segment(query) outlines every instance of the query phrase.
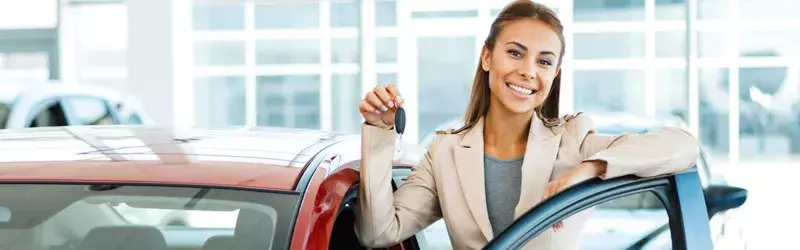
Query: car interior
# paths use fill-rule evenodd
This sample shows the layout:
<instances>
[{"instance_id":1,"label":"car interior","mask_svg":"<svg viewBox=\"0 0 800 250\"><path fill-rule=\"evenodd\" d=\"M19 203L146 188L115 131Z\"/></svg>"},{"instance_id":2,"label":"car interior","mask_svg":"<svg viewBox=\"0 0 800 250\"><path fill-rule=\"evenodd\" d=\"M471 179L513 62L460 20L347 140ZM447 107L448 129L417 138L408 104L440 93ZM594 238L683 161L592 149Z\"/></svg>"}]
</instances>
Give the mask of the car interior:
<instances>
[{"instance_id":1,"label":"car interior","mask_svg":"<svg viewBox=\"0 0 800 250\"><path fill-rule=\"evenodd\" d=\"M214 199L203 199L198 201L195 197L134 196L122 195L96 195L85 190L85 185L3 185L5 189L0 189L0 245L2 249L17 250L102 250L118 249L129 250L137 249L160 250L229 250L272 249L276 233L276 211L266 206L244 202ZM185 220L186 225L166 225L169 215L175 217L174 211ZM208 211L236 215L208 217ZM210 217L217 225L201 225L209 223ZM31 193L44 194L33 199ZM63 191L53 191L59 188Z\"/></svg>"}]
</instances>

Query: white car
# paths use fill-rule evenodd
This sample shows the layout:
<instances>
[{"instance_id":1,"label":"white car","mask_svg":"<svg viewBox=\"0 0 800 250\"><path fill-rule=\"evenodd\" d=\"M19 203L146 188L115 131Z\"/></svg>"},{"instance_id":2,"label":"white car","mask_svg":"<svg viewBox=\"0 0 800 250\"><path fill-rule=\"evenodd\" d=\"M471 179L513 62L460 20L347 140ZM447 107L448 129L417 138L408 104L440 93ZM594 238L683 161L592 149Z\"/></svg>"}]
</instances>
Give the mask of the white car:
<instances>
[{"instance_id":1,"label":"white car","mask_svg":"<svg viewBox=\"0 0 800 250\"><path fill-rule=\"evenodd\" d=\"M133 96L125 96L118 92L98 86L70 85L55 83L41 84L0 84L0 129L81 125L134 124L151 124L152 122L143 110L141 103Z\"/></svg>"}]
</instances>

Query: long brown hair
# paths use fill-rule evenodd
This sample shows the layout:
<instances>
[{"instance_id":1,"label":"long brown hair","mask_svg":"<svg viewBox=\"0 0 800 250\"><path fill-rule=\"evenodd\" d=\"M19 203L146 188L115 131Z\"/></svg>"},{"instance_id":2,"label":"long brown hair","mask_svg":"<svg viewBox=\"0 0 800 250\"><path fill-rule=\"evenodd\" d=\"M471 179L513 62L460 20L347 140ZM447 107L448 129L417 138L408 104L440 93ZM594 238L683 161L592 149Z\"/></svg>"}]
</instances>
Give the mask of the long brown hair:
<instances>
[{"instance_id":1,"label":"long brown hair","mask_svg":"<svg viewBox=\"0 0 800 250\"><path fill-rule=\"evenodd\" d=\"M517 0L509 4L499 13L497 18L492 23L489 34L485 40L483 50L493 51L497 37L506 23L517 20L524 19L535 19L543 22L550 26L559 36L562 45L557 66L560 68L561 63L565 50L565 41L563 33L563 26L553 10L541 4L535 3L529 0ZM481 57L479 59L470 96L470 101L465 114L463 127L454 131L456 133L470 129L476 125L480 119L486 115L489 109L491 95L489 85L489 71L484 71L481 65ZM559 108L559 99L561 75L560 71L553 81L550 91L547 97L542 105L536 108L535 113L549 126L554 126L558 124ZM484 53L480 53L482 57Z\"/></svg>"}]
</instances>

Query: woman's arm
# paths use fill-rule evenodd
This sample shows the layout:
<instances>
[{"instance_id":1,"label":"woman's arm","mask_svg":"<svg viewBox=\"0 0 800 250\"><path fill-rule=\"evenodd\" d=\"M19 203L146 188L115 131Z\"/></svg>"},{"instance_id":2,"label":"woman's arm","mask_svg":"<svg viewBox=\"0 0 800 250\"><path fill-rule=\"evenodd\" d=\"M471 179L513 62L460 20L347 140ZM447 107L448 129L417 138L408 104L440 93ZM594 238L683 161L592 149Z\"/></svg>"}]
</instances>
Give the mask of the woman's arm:
<instances>
[{"instance_id":1,"label":"woman's arm","mask_svg":"<svg viewBox=\"0 0 800 250\"><path fill-rule=\"evenodd\" d=\"M597 133L593 121L586 115L577 114L572 120L567 123L568 129L571 127L577 133L580 140L580 151L586 161L596 161L605 162L604 173L599 174L603 178L612 178L631 174L642 177L647 177L680 172L689 168L695 164L699 153L698 142L692 135L682 129L670 127L664 127L640 135L629 133L618 135L605 135Z\"/></svg>"},{"instance_id":2,"label":"woman's arm","mask_svg":"<svg viewBox=\"0 0 800 250\"><path fill-rule=\"evenodd\" d=\"M367 247L386 247L400 242L410 237L442 217L437 196L435 182L431 167L431 147L418 166L413 168L412 172L404 183L393 194L391 185L392 177L392 161L395 148L396 133L392 130L368 125L362 125L362 155L360 171L361 182L359 186L358 201L356 209L356 229L360 242Z\"/></svg>"}]
</instances>

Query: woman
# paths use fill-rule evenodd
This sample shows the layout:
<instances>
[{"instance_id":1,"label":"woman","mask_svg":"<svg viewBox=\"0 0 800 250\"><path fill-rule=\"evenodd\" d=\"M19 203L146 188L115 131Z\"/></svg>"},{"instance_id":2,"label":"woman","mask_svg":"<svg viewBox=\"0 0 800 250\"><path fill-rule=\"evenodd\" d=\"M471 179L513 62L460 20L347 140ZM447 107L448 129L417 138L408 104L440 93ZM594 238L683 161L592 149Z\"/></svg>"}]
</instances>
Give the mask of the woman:
<instances>
[{"instance_id":1,"label":"woman","mask_svg":"<svg viewBox=\"0 0 800 250\"><path fill-rule=\"evenodd\" d=\"M391 186L391 165L396 137L393 131L394 110L403 104L401 95L394 85L379 86L369 92L358 106L365 120L362 130L361 182L357 208L357 232L363 244L372 247L388 246L402 241L443 217L455 249L479 249L513 222L513 220L543 200L577 183L594 177L611 178L631 174L644 177L679 172L693 166L698 154L697 142L690 134L675 128L665 128L642 135L627 134L615 136L598 135L590 118L580 113L559 118L560 65L564 54L564 38L560 22L551 9L526 0L513 2L504 8L492 25L482 50L463 127L453 131L438 131L425 157L398 190L393 193ZM573 216L530 242L527 247L537 249L576 249L582 227L589 215L588 211Z\"/></svg>"}]
</instances>

